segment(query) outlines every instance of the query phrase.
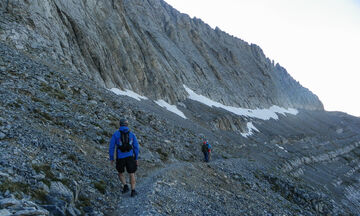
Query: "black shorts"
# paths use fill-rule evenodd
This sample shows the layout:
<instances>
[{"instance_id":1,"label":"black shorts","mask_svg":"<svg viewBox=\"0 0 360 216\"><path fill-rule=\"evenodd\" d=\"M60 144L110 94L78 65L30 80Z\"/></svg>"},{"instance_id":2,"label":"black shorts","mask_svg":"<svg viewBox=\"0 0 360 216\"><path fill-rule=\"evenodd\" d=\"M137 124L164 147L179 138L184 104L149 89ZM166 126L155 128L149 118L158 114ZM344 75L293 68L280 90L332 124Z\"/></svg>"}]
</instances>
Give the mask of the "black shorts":
<instances>
[{"instance_id":1,"label":"black shorts","mask_svg":"<svg viewBox=\"0 0 360 216\"><path fill-rule=\"evenodd\" d=\"M119 173L124 173L126 166L126 171L129 173L135 173L137 169L136 161L135 161L134 157L130 156L125 158L117 159L116 164L116 168Z\"/></svg>"}]
</instances>

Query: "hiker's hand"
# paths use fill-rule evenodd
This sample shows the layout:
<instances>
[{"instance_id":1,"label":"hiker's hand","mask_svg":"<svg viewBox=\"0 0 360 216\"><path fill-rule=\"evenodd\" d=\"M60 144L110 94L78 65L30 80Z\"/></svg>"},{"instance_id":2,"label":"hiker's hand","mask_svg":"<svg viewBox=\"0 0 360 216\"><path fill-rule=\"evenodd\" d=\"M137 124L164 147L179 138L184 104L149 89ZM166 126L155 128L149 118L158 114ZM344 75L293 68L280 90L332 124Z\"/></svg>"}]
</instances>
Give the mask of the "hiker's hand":
<instances>
[{"instance_id":1,"label":"hiker's hand","mask_svg":"<svg viewBox=\"0 0 360 216\"><path fill-rule=\"evenodd\" d=\"M112 167L114 164L114 160L111 160L110 163Z\"/></svg>"},{"instance_id":2,"label":"hiker's hand","mask_svg":"<svg viewBox=\"0 0 360 216\"><path fill-rule=\"evenodd\" d=\"M136 160L136 166L138 166L138 160Z\"/></svg>"}]
</instances>

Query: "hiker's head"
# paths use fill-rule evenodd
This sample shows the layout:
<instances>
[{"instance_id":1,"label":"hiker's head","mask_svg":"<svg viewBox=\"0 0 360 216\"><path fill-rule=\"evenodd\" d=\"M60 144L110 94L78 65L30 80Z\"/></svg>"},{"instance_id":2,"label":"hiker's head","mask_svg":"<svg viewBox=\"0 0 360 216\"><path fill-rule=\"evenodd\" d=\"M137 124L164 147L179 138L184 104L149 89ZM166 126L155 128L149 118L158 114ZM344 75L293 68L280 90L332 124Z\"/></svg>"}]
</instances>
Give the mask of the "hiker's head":
<instances>
[{"instance_id":1,"label":"hiker's head","mask_svg":"<svg viewBox=\"0 0 360 216\"><path fill-rule=\"evenodd\" d=\"M120 119L120 127L123 126L128 126L128 120L126 119Z\"/></svg>"},{"instance_id":2,"label":"hiker's head","mask_svg":"<svg viewBox=\"0 0 360 216\"><path fill-rule=\"evenodd\" d=\"M203 144L206 144L208 142L204 141Z\"/></svg>"}]
</instances>

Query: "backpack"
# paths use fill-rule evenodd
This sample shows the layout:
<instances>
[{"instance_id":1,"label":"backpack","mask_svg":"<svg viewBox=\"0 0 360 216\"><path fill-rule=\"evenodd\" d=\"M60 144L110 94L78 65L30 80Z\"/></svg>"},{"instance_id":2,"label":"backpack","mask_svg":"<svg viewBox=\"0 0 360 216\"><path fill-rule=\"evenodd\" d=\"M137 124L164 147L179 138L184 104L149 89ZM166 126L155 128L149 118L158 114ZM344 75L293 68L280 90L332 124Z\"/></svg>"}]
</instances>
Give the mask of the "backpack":
<instances>
[{"instance_id":1,"label":"backpack","mask_svg":"<svg viewBox=\"0 0 360 216\"><path fill-rule=\"evenodd\" d=\"M202 147L202 152L208 152L208 145L207 144L203 144Z\"/></svg>"},{"instance_id":2,"label":"backpack","mask_svg":"<svg viewBox=\"0 0 360 216\"><path fill-rule=\"evenodd\" d=\"M133 148L131 144L130 143L129 135L130 131L126 132L124 132L120 131L120 144L119 148L121 152L129 152Z\"/></svg>"}]
</instances>

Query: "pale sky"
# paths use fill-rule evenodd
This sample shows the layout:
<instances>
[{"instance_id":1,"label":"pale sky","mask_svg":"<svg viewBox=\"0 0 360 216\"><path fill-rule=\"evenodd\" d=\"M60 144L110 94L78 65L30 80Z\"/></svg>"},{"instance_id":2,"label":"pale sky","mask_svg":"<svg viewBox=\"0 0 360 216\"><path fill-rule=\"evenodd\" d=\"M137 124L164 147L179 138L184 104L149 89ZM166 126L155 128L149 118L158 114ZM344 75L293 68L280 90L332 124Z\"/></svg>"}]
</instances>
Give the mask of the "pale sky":
<instances>
[{"instance_id":1,"label":"pale sky","mask_svg":"<svg viewBox=\"0 0 360 216\"><path fill-rule=\"evenodd\" d=\"M360 20L360 0L255 0L164 0L181 12L201 19L213 28L217 26L222 30L246 41L260 46L267 57L284 66L292 77L318 96L328 111L342 111L360 117Z\"/></svg>"}]
</instances>

